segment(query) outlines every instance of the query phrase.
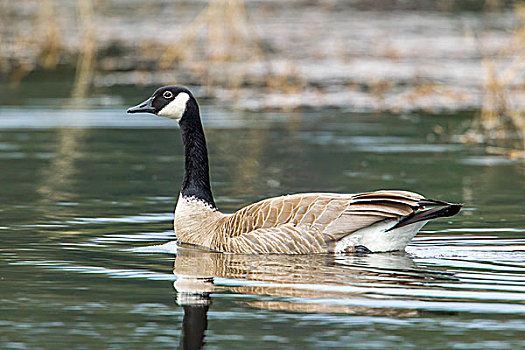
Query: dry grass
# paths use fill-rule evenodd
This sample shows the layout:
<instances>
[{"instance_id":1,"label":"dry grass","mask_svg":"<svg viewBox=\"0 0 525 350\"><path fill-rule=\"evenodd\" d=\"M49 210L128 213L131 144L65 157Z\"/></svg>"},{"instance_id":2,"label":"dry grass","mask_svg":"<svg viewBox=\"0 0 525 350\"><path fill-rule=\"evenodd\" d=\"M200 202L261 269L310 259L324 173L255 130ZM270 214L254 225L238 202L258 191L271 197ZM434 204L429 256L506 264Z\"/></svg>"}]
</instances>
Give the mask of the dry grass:
<instances>
[{"instance_id":1,"label":"dry grass","mask_svg":"<svg viewBox=\"0 0 525 350\"><path fill-rule=\"evenodd\" d=\"M525 86L524 78L525 74L525 4L516 5L516 13L521 23L514 33L510 48L501 53L500 62L506 57L514 57L508 64L497 64L496 59L484 58L483 63L483 72L484 76L482 109L478 117L473 122L471 128L460 138L464 142L486 142L488 152L505 155L511 158L520 158L525 159L525 112L516 107L512 100L512 96L515 91L521 89Z\"/></svg>"},{"instance_id":2,"label":"dry grass","mask_svg":"<svg viewBox=\"0 0 525 350\"><path fill-rule=\"evenodd\" d=\"M57 11L61 4L58 0L41 0L37 2L29 0L20 0L19 4L23 5L30 9L35 8L34 17L28 21L27 30L21 31L14 30L14 18L9 0L0 0L0 50L10 53L1 55L0 71L8 75L11 87L16 87L25 76L34 70L41 69L47 70L54 69L61 62L72 60L77 66L73 95L75 97L85 97L88 89L91 84L93 77L97 47L95 20L93 10L93 0L77 0L78 25L81 36L77 54L68 51L63 39L64 29L60 27ZM75 28L68 28L68 31L74 31Z\"/></svg>"},{"instance_id":3,"label":"dry grass","mask_svg":"<svg viewBox=\"0 0 525 350\"><path fill-rule=\"evenodd\" d=\"M228 63L243 62L260 63L269 72L269 63L264 46L251 23L248 16L243 0L210 0L208 6L193 20L184 33L177 41L175 46L168 46L159 61L161 69L170 69L177 65L182 65L194 70L198 70L203 78L203 85L209 88L216 84L218 76L227 76L227 80L222 82L226 87L236 89L244 83L247 73L240 71L228 71ZM204 47L204 55L199 54ZM198 36L204 32L204 37Z\"/></svg>"},{"instance_id":4,"label":"dry grass","mask_svg":"<svg viewBox=\"0 0 525 350\"><path fill-rule=\"evenodd\" d=\"M81 49L80 53L79 53L72 97L76 99L81 98L85 98L91 85L93 79L95 68L97 43L95 22L94 17L93 4L92 0L78 0L78 13L81 32L83 33Z\"/></svg>"},{"instance_id":5,"label":"dry grass","mask_svg":"<svg viewBox=\"0 0 525 350\"><path fill-rule=\"evenodd\" d=\"M38 32L42 34L42 38L39 42L39 49L38 60L44 69L54 69L58 63L62 49L62 40L59 25L56 16L56 7L53 0L41 0L37 16L37 22Z\"/></svg>"},{"instance_id":6,"label":"dry grass","mask_svg":"<svg viewBox=\"0 0 525 350\"><path fill-rule=\"evenodd\" d=\"M11 0L0 0L0 48L10 55L0 55L0 71L9 75L11 83L15 85L34 69L54 69L60 62L77 66L73 96L84 97L88 94L97 66L97 54L101 52L99 69L126 78L115 82L143 84L181 83L205 86L209 96L217 96L227 90L220 98L235 102L237 97L251 96L254 89L258 97L268 91L289 96L291 100L302 101L294 96L313 91L326 98L319 105L330 104L331 95L337 87L336 95L343 91L361 93L361 80L343 70L335 77L341 80L332 85L310 73L308 63L330 64L333 59L351 66L354 57L345 36L341 36L339 44L323 46L317 50L315 39L310 44L313 50L305 50L304 57L287 52L272 52L260 38L248 14L244 0L210 0L204 9L181 31L171 38L157 34L148 39L109 42L107 33L98 36L95 21L106 17L102 12L97 15L93 10L107 2L107 8L117 8L121 2L101 0L79 0L70 3L63 0L20 0L16 2L31 10L23 13ZM483 110L464 140L469 141L480 135L491 142L491 146L501 146L499 139L508 138L509 132L495 131L512 129L523 136L523 115L514 108L512 97L518 89L525 90L525 83L521 82L525 73L525 24L515 30L513 44L498 57L487 58L483 63L485 79L483 86ZM408 110L420 106L436 113L435 106L448 106L452 109L478 103L479 85L471 95L432 78L418 79L416 74L405 81L389 80L388 75L371 76L366 86L371 109L399 111L406 105ZM382 33L374 44L379 58L403 63L403 53L387 33ZM188 2L170 4L172 10L182 8L185 17L199 5ZM268 13L261 4L256 13L262 17L274 15L275 6L268 6ZM332 11L337 2L327 1L318 4L320 11ZM501 0L485 0L487 9L496 9L502 6ZM163 6L144 4L142 9L150 15ZM442 0L439 7L454 9L456 0ZM525 21L525 6L516 6L516 14ZM314 22L310 29L316 33L323 29ZM524 149L523 143L511 145L511 149ZM75 4L78 14L76 22L71 12L75 10ZM111 52L106 56L115 47L119 56ZM514 58L513 62L504 61L510 57ZM115 64L106 65L109 59ZM128 80L125 73L132 73ZM276 47L282 44L276 40Z\"/></svg>"},{"instance_id":7,"label":"dry grass","mask_svg":"<svg viewBox=\"0 0 525 350\"><path fill-rule=\"evenodd\" d=\"M2 60L2 71L9 74L9 78L10 86L14 87L17 86L21 79L34 69L36 62L33 54L30 54L31 48L34 41L27 36L21 35L13 31L14 24L10 5L8 0L3 0L0 4L0 24L3 36L0 39L0 50L8 52L14 52L14 54ZM6 57L6 55L2 55L2 57Z\"/></svg>"},{"instance_id":8,"label":"dry grass","mask_svg":"<svg viewBox=\"0 0 525 350\"><path fill-rule=\"evenodd\" d=\"M12 30L13 24L13 19L8 1L5 0L0 3L0 19L2 27L1 32L5 34L0 39L2 45L0 49L4 51L9 51L13 53L8 59L1 62L1 70L10 74L10 85L16 87L24 77L39 66L45 69L54 69L59 62L61 53L63 49L60 27L56 15L56 8L54 0L41 0L38 4L37 10L32 25L32 30L25 33L18 33Z\"/></svg>"}]
</instances>

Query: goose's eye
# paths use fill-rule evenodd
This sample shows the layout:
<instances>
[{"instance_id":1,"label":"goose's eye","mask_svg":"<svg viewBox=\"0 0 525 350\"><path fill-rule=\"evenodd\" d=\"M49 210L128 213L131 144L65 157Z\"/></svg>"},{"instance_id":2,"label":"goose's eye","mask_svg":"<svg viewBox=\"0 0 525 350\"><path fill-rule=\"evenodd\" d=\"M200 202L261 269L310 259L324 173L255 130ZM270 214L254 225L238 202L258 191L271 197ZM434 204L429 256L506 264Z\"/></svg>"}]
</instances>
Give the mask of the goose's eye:
<instances>
[{"instance_id":1,"label":"goose's eye","mask_svg":"<svg viewBox=\"0 0 525 350\"><path fill-rule=\"evenodd\" d=\"M173 97L173 93L170 91L166 91L163 93L163 97L166 99L171 99Z\"/></svg>"}]
</instances>

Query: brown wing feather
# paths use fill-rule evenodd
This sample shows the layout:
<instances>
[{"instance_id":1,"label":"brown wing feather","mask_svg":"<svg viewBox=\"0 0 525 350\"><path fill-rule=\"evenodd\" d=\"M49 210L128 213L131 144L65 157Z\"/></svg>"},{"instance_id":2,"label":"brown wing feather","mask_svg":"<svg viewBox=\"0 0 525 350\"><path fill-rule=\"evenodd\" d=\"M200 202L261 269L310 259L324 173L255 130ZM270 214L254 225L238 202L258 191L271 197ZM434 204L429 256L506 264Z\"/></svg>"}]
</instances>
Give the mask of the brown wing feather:
<instances>
[{"instance_id":1,"label":"brown wing feather","mask_svg":"<svg viewBox=\"0 0 525 350\"><path fill-rule=\"evenodd\" d=\"M418 201L424 197L414 193L403 191L378 191L356 194L309 193L284 196L267 199L245 207L225 218L218 231L217 250L241 253L317 253L329 251L331 243L358 230L388 218L399 218L410 214L419 208Z\"/></svg>"},{"instance_id":2,"label":"brown wing feather","mask_svg":"<svg viewBox=\"0 0 525 350\"><path fill-rule=\"evenodd\" d=\"M271 253L303 254L327 252L327 243L323 234L319 231L313 228L305 226L295 226L292 224L284 224L277 227L267 228L262 228L231 238L228 242L227 250L233 252L250 254Z\"/></svg>"}]
</instances>

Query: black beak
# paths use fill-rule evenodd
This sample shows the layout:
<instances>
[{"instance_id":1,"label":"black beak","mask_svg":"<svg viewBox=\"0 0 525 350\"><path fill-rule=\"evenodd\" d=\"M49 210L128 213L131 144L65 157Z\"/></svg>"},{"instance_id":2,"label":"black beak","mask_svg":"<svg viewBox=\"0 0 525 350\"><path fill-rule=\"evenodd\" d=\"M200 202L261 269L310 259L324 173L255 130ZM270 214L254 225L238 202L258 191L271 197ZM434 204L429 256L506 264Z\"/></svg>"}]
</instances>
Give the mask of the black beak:
<instances>
[{"instance_id":1,"label":"black beak","mask_svg":"<svg viewBox=\"0 0 525 350\"><path fill-rule=\"evenodd\" d=\"M130 108L127 111L127 113L155 113L155 109L153 108L151 104L153 98L149 98L149 99L138 105Z\"/></svg>"}]
</instances>

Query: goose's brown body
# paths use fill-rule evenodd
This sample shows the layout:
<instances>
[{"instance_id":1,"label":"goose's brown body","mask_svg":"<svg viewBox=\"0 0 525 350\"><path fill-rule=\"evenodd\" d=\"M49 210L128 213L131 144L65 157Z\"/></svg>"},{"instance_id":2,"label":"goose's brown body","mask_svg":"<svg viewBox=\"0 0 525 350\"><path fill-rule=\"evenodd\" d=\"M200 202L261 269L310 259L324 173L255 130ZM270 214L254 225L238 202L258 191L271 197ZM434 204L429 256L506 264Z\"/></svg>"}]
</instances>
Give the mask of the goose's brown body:
<instances>
[{"instance_id":1,"label":"goose's brown body","mask_svg":"<svg viewBox=\"0 0 525 350\"><path fill-rule=\"evenodd\" d=\"M404 191L377 191L357 194L311 193L290 195L266 199L243 208L232 214L224 214L197 200L187 199L180 195L175 214L175 231L180 242L206 247L218 251L233 253L278 253L297 254L336 252L337 243L347 236L380 222L390 222L392 227L401 218L414 213L421 208L420 201L424 199L420 194ZM347 246L343 251L353 251L353 246ZM393 251L397 247L396 242L392 242Z\"/></svg>"}]
</instances>

